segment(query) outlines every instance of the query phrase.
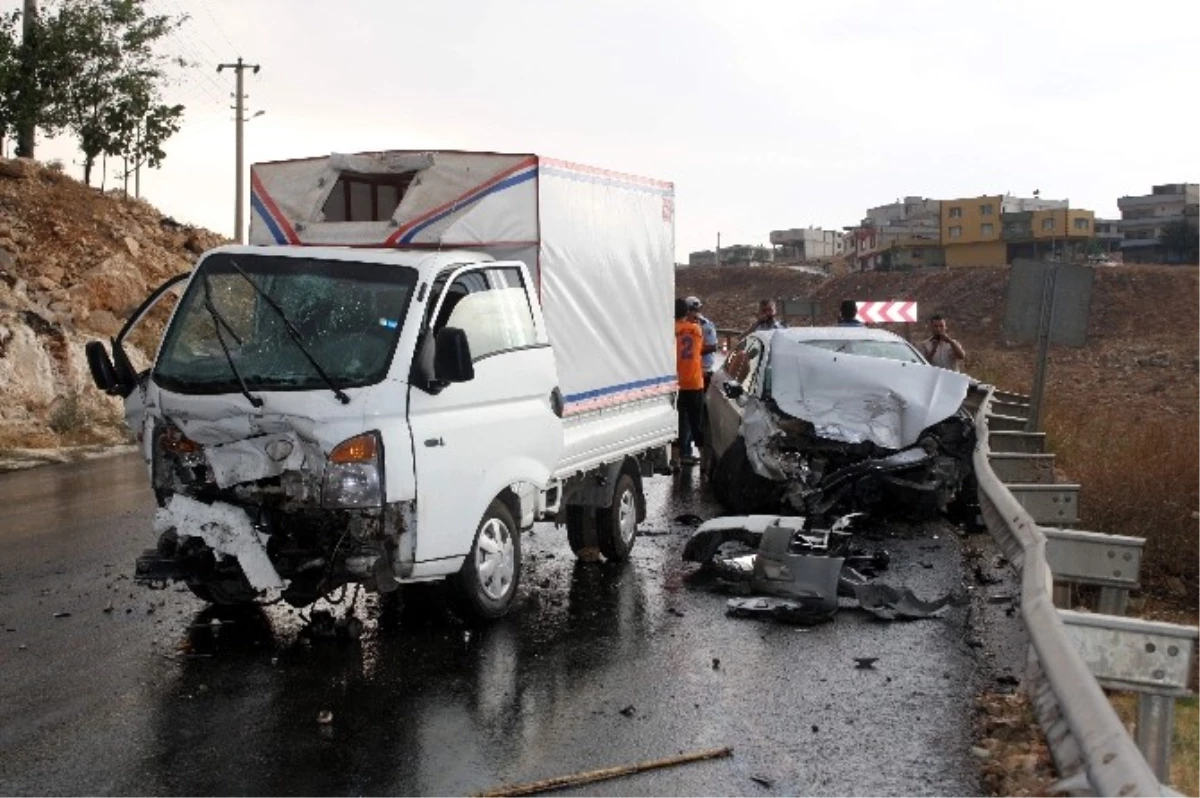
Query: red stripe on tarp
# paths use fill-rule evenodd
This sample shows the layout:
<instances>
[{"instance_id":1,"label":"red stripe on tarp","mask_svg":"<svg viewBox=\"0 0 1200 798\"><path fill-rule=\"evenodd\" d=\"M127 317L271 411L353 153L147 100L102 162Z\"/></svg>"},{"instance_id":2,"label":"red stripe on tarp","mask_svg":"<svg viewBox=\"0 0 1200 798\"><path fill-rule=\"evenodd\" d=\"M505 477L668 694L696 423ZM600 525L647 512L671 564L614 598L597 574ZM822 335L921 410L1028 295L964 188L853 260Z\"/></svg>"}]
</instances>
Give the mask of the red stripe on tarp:
<instances>
[{"instance_id":1,"label":"red stripe on tarp","mask_svg":"<svg viewBox=\"0 0 1200 798\"><path fill-rule=\"evenodd\" d=\"M540 163L545 166L615 179L635 183L674 190L674 183L647 178L625 173L602 169L555 159L541 158Z\"/></svg>"},{"instance_id":2,"label":"red stripe on tarp","mask_svg":"<svg viewBox=\"0 0 1200 798\"><path fill-rule=\"evenodd\" d=\"M537 165L537 156L531 156L512 167L498 174L484 183L469 190L458 197L406 223L391 234L385 241L385 245L395 245L408 231L422 223L467 200L477 193L485 190L493 185L522 170Z\"/></svg>"},{"instance_id":3,"label":"red stripe on tarp","mask_svg":"<svg viewBox=\"0 0 1200 798\"><path fill-rule=\"evenodd\" d=\"M256 194L263 205L284 234L290 244L301 244L297 234L287 219L270 196L255 170L251 169L251 190Z\"/></svg>"}]
</instances>

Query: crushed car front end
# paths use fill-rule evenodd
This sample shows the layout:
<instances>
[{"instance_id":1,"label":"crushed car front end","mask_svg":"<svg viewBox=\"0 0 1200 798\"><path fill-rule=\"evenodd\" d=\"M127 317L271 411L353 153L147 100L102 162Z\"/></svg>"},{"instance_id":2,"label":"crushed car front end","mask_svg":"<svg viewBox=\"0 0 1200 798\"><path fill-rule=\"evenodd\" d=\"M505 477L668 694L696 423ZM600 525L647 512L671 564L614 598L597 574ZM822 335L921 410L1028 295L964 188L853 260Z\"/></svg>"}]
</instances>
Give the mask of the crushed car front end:
<instances>
[{"instance_id":1,"label":"crushed car front end","mask_svg":"<svg viewBox=\"0 0 1200 798\"><path fill-rule=\"evenodd\" d=\"M780 509L817 516L852 510L925 517L948 509L970 490L971 456L975 443L974 424L963 406L971 383L970 378L911 359L865 356L809 344L801 335L783 332L771 336L751 393L737 397L741 433L719 458L713 478L716 497L733 512L766 512Z\"/></svg>"}]
</instances>

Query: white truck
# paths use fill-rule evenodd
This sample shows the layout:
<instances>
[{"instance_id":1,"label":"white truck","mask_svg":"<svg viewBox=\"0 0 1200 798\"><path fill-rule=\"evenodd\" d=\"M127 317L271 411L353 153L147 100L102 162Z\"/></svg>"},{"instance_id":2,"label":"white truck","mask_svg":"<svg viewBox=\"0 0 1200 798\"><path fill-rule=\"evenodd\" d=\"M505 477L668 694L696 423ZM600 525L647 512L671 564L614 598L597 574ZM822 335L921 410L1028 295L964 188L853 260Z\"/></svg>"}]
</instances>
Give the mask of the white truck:
<instances>
[{"instance_id":1,"label":"white truck","mask_svg":"<svg viewBox=\"0 0 1200 798\"><path fill-rule=\"evenodd\" d=\"M158 544L138 559L136 577L145 583L181 580L204 600L225 604L253 603L274 591L301 607L347 583L386 593L405 583L447 579L463 612L487 620L509 610L520 582L521 533L539 519L563 523L577 556L626 559L645 514L642 478L664 471L677 427L672 299L674 290L673 185L531 155L391 151L258 164L252 168L250 246L224 246L203 254L192 271L157 289L109 344L88 343L88 361L98 388L123 397L160 505L155 521ZM149 368L137 371L123 342L175 284L184 286Z\"/></svg>"}]
</instances>

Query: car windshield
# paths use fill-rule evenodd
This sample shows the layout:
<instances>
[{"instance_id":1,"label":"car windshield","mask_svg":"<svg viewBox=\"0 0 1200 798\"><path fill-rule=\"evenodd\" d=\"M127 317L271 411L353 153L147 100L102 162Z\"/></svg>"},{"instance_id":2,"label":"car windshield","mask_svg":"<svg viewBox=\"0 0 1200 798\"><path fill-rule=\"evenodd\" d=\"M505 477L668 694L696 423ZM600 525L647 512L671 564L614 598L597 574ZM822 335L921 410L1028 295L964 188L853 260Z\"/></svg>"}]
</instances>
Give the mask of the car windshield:
<instances>
[{"instance_id":1,"label":"car windshield","mask_svg":"<svg viewBox=\"0 0 1200 798\"><path fill-rule=\"evenodd\" d=\"M206 258L192 279L167 332L153 377L164 388L184 393L218 393L242 390L292 390L359 387L381 381L388 370L416 280L415 270L394 265L277 256L219 253Z\"/></svg>"},{"instance_id":2,"label":"car windshield","mask_svg":"<svg viewBox=\"0 0 1200 798\"><path fill-rule=\"evenodd\" d=\"M898 341L851 339L833 340L805 340L801 343L820 348L843 353L894 360L902 362L923 363L925 362L913 348L904 342Z\"/></svg>"}]
</instances>

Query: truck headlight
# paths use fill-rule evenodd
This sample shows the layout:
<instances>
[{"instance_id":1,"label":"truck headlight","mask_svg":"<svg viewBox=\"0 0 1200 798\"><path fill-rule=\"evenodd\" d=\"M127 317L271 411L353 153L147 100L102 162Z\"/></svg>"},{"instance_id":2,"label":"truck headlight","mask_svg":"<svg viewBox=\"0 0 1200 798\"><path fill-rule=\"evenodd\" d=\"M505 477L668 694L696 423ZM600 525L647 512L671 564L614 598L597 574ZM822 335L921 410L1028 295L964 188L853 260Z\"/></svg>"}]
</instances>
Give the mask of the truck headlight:
<instances>
[{"instance_id":1,"label":"truck headlight","mask_svg":"<svg viewBox=\"0 0 1200 798\"><path fill-rule=\"evenodd\" d=\"M326 465L322 495L322 505L329 508L352 508L381 507L383 503L382 474L382 445L377 432L369 432L353 437L337 445L330 454Z\"/></svg>"}]
</instances>

